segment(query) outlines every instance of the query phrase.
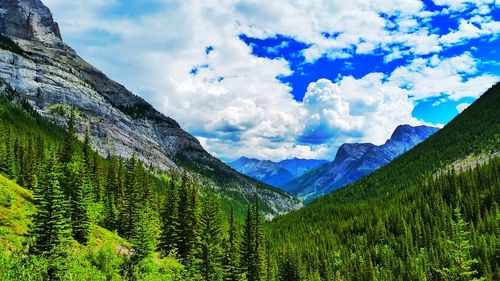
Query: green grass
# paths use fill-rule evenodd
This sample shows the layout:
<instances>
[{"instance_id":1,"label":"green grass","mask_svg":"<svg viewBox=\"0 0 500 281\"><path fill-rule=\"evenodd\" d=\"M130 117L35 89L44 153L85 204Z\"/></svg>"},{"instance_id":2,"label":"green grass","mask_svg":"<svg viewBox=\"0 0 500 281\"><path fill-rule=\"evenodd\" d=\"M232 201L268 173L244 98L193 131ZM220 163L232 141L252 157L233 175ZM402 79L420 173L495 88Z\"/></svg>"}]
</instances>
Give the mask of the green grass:
<instances>
[{"instance_id":1,"label":"green grass","mask_svg":"<svg viewBox=\"0 0 500 281\"><path fill-rule=\"evenodd\" d=\"M32 201L33 200L31 192L21 187L14 182L0 175L0 243L7 247L9 249L19 249L23 247L29 228L31 222L30 217L35 211Z\"/></svg>"},{"instance_id":2,"label":"green grass","mask_svg":"<svg viewBox=\"0 0 500 281\"><path fill-rule=\"evenodd\" d=\"M19 250L24 246L31 222L31 215L35 213L35 208L33 202L32 192L20 186L2 175L0 175L0 243L10 250ZM98 226L94 225L91 227L90 242L85 246L75 244L76 251L93 252L100 248L106 243L111 243L115 248L122 247L125 249L131 249L130 243L115 233Z\"/></svg>"}]
</instances>

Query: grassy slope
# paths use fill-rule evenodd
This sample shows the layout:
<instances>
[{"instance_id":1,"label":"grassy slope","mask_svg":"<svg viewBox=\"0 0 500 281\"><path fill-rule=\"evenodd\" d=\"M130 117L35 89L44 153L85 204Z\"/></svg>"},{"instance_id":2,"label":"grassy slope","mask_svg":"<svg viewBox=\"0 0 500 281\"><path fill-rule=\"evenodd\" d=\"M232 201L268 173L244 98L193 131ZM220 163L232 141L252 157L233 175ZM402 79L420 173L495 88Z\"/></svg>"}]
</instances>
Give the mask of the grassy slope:
<instances>
[{"instance_id":1,"label":"grassy slope","mask_svg":"<svg viewBox=\"0 0 500 281\"><path fill-rule=\"evenodd\" d=\"M30 223L30 216L35 211L32 202L32 196L31 192L21 187L14 182L0 175L0 244L4 244L8 249L17 249L21 248L25 239L24 237L28 231Z\"/></svg>"},{"instance_id":2,"label":"grassy slope","mask_svg":"<svg viewBox=\"0 0 500 281\"><path fill-rule=\"evenodd\" d=\"M352 184L315 201L301 210L277 218L268 227L273 238L279 244L290 242L297 243L306 239L318 241L324 241L321 231L333 231L328 228L332 219L341 219L345 217L348 221L347 207L356 204L361 211L378 202L388 200L410 185L418 183L435 174L440 170L458 160L463 159L473 154L490 154L500 150L500 83L497 83L472 105L441 130L416 147L387 165L368 176Z\"/></svg>"},{"instance_id":3,"label":"grassy slope","mask_svg":"<svg viewBox=\"0 0 500 281\"><path fill-rule=\"evenodd\" d=\"M16 250L21 249L26 241L26 237L31 223L31 216L35 211L32 194L30 191L20 186L14 182L1 175L0 176L0 243L12 250ZM122 245L129 248L129 243L114 233L97 226L92 226L91 241L88 246L89 249L96 248L106 242L111 242L117 245Z\"/></svg>"}]
</instances>

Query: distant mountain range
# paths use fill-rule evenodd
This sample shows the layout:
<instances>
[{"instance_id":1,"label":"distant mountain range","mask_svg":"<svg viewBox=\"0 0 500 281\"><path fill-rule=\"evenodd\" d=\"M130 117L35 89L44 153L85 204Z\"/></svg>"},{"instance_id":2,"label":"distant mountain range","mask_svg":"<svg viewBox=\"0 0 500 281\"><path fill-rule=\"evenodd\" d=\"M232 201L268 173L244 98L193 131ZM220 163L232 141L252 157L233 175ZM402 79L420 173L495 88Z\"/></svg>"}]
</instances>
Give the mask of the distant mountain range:
<instances>
[{"instance_id":1,"label":"distant mountain range","mask_svg":"<svg viewBox=\"0 0 500 281\"><path fill-rule=\"evenodd\" d=\"M302 175L308 171L321 165L328 163L328 160L299 159L297 158L285 160L279 162L275 162L268 160L260 160L246 157L242 157L228 164L228 165L237 171L267 184L278 187Z\"/></svg>"},{"instance_id":2,"label":"distant mountain range","mask_svg":"<svg viewBox=\"0 0 500 281\"><path fill-rule=\"evenodd\" d=\"M341 145L335 157L334 161L311 170L300 176L281 186L282 189L295 195L307 202L331 192L336 189L351 183L367 175L406 152L436 132L438 128L423 126L413 127L409 125L401 125L396 128L391 137L385 144L379 146L369 143L351 143Z\"/></svg>"}]
</instances>

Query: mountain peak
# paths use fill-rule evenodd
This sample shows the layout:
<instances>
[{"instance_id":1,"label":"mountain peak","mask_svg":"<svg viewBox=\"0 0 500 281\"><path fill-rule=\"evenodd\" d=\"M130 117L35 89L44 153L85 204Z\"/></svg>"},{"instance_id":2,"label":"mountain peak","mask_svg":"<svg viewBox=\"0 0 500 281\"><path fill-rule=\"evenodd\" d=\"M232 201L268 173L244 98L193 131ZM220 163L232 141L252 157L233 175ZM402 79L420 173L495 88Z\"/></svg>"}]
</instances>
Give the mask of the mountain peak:
<instances>
[{"instance_id":1,"label":"mountain peak","mask_svg":"<svg viewBox=\"0 0 500 281\"><path fill-rule=\"evenodd\" d=\"M379 146L369 143L347 143L340 146L337 153L334 161L320 167L311 173L307 173L300 177L284 185L284 189L308 201L332 191L355 181L365 176L409 150L436 132L438 128L423 126L414 127L409 125L401 125L396 128L391 137L385 144Z\"/></svg>"},{"instance_id":2,"label":"mountain peak","mask_svg":"<svg viewBox=\"0 0 500 281\"><path fill-rule=\"evenodd\" d=\"M440 129L437 128L423 125L419 126L413 126L406 124L404 125L400 125L396 128L391 136L390 140L397 141L401 141L408 137L416 136L426 138L434 133Z\"/></svg>"},{"instance_id":3,"label":"mountain peak","mask_svg":"<svg viewBox=\"0 0 500 281\"><path fill-rule=\"evenodd\" d=\"M62 44L62 40L58 24L54 21L50 10L39 0L2 0L0 3L0 32L6 35L34 42L39 42L48 45L53 45Z\"/></svg>"},{"instance_id":4,"label":"mountain peak","mask_svg":"<svg viewBox=\"0 0 500 281\"><path fill-rule=\"evenodd\" d=\"M357 158L358 158L364 154L369 149L376 146L370 143L345 143L340 146L337 152L334 162L341 162L350 157Z\"/></svg>"}]
</instances>

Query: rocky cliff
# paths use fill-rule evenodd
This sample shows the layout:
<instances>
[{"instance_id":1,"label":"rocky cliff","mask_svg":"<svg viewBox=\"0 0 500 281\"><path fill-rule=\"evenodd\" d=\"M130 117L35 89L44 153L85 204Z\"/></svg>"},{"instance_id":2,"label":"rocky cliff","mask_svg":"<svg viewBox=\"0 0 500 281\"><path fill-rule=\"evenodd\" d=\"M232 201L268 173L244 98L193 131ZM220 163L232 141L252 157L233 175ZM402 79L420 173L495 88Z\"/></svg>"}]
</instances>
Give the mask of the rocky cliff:
<instances>
[{"instance_id":1,"label":"rocky cliff","mask_svg":"<svg viewBox=\"0 0 500 281\"><path fill-rule=\"evenodd\" d=\"M298 207L297 201L287 194L281 193L236 172L205 151L196 138L184 131L176 121L162 114L141 98L133 94L79 57L76 52L62 41L58 25L53 20L49 9L39 0L1 0L0 5L0 31L2 35L0 47L0 78L12 88L38 112L56 124L63 126L66 122L70 111L76 112L78 130L82 136L86 126L90 128L92 144L103 156L113 154L127 158L135 153L138 158L163 170L188 170L193 176L214 188L248 198L257 192L262 196L266 209L272 213L285 212Z\"/></svg>"}]
</instances>

